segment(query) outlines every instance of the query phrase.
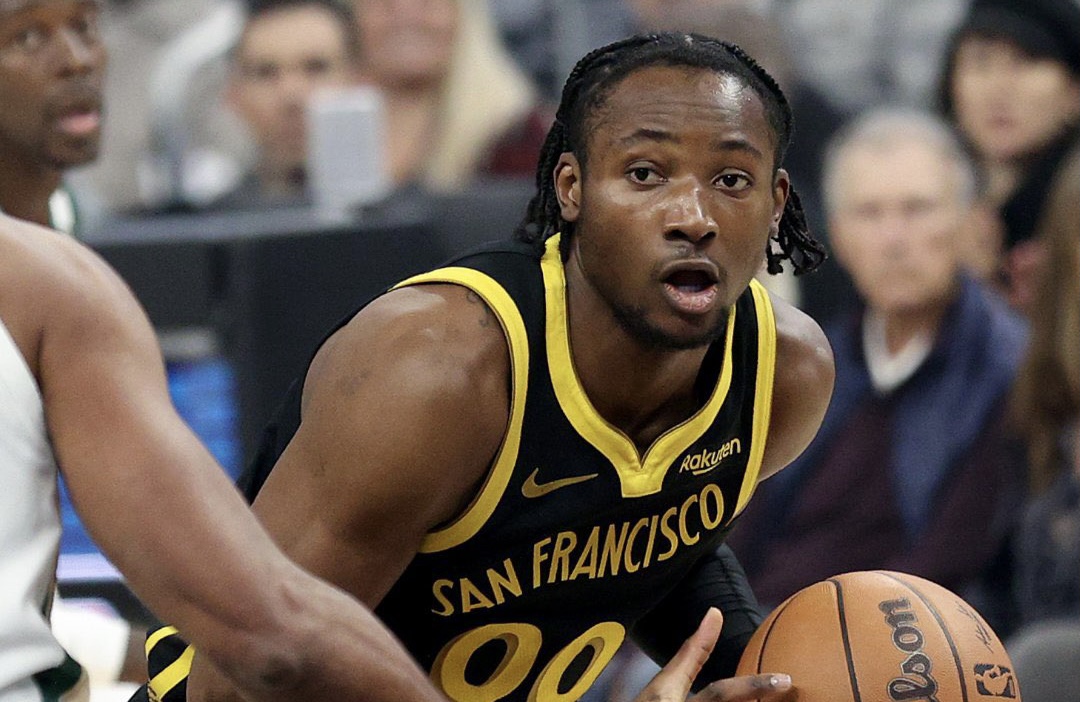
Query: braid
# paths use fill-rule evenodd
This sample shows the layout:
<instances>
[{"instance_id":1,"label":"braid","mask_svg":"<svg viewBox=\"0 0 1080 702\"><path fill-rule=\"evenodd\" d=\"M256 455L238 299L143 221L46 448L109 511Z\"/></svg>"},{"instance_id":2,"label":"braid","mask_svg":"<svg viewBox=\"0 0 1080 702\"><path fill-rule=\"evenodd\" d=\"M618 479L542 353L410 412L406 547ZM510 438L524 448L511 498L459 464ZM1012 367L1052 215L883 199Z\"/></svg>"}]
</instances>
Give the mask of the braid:
<instances>
[{"instance_id":1,"label":"braid","mask_svg":"<svg viewBox=\"0 0 1080 702\"><path fill-rule=\"evenodd\" d=\"M828 256L823 245L814 238L810 232L800 198L792 185L781 217L775 241L779 251L770 246L767 252L767 269L770 274L778 274L783 271L782 261L786 259L792 262L794 273L798 275L815 270ZM738 45L727 44L732 54L752 71L759 78L779 104L788 143L794 131L792 112L786 97L775 79Z\"/></svg>"},{"instance_id":2,"label":"braid","mask_svg":"<svg viewBox=\"0 0 1080 702\"><path fill-rule=\"evenodd\" d=\"M767 269L770 274L777 274L783 271L782 261L786 259L791 261L795 275L800 275L815 270L827 257L827 252L823 245L814 238L809 230L799 196L792 186L789 191L775 241L779 251L770 246L766 253Z\"/></svg>"},{"instance_id":3,"label":"braid","mask_svg":"<svg viewBox=\"0 0 1080 702\"><path fill-rule=\"evenodd\" d=\"M562 153L574 152L584 170L586 162L585 135L588 121L596 107L602 105L611 89L622 79L642 66L665 65L704 68L742 78L759 95L776 139L775 164L779 168L791 139L793 128L791 108L779 85L757 62L736 45L696 34L661 33L636 35L593 50L576 64L565 82L556 117L542 148L535 179L537 192L528 204L525 217L515 231L515 238L542 247L545 240L559 232L563 233L561 244L564 260L568 253L574 225L562 219L554 182L554 172ZM779 273L784 260L790 260L797 275L814 270L826 257L825 248L810 234L800 199L791 187L776 234L766 253L768 272Z\"/></svg>"},{"instance_id":4,"label":"braid","mask_svg":"<svg viewBox=\"0 0 1080 702\"><path fill-rule=\"evenodd\" d=\"M631 46L647 43L650 39L645 34L621 40L589 52L573 68L564 84L561 101L554 121L543 143L535 176L536 192L527 205L526 215L515 231L515 237L523 241L534 243L542 248L545 240L559 232L567 233L561 241L563 258L568 255L573 224L563 220L553 181L554 171L562 154L568 151L580 151L580 160L584 162L584 149L577 149L581 129L572 135L569 125L580 121L585 107L579 100L587 75L618 59L620 52ZM593 95L590 103L597 102L597 95Z\"/></svg>"}]
</instances>

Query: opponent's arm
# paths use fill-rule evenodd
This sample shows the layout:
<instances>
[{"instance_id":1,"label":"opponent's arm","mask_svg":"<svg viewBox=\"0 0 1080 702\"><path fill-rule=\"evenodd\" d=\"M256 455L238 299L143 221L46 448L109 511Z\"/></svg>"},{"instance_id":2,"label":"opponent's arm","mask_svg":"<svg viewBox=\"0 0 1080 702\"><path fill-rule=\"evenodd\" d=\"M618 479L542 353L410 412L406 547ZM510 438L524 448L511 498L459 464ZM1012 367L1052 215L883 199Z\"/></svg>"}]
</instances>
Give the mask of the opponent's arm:
<instances>
[{"instance_id":1,"label":"opponent's arm","mask_svg":"<svg viewBox=\"0 0 1080 702\"><path fill-rule=\"evenodd\" d=\"M280 554L217 464L172 408L155 336L138 303L115 274L87 250L56 237L44 255L55 260L37 267L32 284L42 319L32 360L43 396L49 432L75 506L94 538L126 577L134 590L157 615L175 624L249 699L302 700L333 698L440 699L425 677L375 617L344 593L307 574Z\"/></svg>"},{"instance_id":2,"label":"opponent's arm","mask_svg":"<svg viewBox=\"0 0 1080 702\"><path fill-rule=\"evenodd\" d=\"M305 383L300 426L259 493L253 509L289 557L374 607L411 561L427 533L461 513L478 488L500 444L509 416L509 351L501 328L484 303L460 286L432 285L393 291L368 306L324 344L311 365ZM227 700L221 681L197 656L187 691Z\"/></svg>"}]
</instances>

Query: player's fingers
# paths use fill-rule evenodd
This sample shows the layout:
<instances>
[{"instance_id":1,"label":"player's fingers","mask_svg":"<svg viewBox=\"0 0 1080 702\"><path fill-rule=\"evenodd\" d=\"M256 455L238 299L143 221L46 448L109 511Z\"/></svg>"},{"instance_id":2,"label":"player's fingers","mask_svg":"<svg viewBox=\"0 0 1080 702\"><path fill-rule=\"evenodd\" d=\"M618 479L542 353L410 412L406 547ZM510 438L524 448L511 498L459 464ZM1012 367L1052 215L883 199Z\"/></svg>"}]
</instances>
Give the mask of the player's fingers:
<instances>
[{"instance_id":1,"label":"player's fingers","mask_svg":"<svg viewBox=\"0 0 1080 702\"><path fill-rule=\"evenodd\" d=\"M779 674L761 674L750 676L743 676L715 681L692 697L688 702L746 702L752 700L779 700L793 688L789 675Z\"/></svg>"},{"instance_id":2,"label":"player's fingers","mask_svg":"<svg viewBox=\"0 0 1080 702\"><path fill-rule=\"evenodd\" d=\"M673 701L683 702L690 690L692 683L713 651L722 627L723 619L721 612L715 608L710 608L695 633L688 638L670 661L653 679L637 698L637 702L650 701Z\"/></svg>"}]
</instances>

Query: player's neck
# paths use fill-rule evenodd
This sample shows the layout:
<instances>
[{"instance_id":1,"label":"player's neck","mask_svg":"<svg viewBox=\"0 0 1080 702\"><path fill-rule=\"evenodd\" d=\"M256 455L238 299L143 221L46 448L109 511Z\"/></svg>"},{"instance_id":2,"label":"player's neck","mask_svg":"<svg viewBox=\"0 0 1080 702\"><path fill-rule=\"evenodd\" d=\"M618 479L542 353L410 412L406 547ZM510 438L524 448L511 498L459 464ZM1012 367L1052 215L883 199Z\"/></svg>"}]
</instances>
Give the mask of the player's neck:
<instances>
[{"instance_id":1,"label":"player's neck","mask_svg":"<svg viewBox=\"0 0 1080 702\"><path fill-rule=\"evenodd\" d=\"M49 200L53 192L61 185L62 175L59 170L35 168L26 168L19 159L0 159L0 210L13 217L45 226L51 226L49 211Z\"/></svg>"},{"instance_id":2,"label":"player's neck","mask_svg":"<svg viewBox=\"0 0 1080 702\"><path fill-rule=\"evenodd\" d=\"M601 302L588 295L568 291L569 341L575 371L592 405L602 417L630 437L642 452L659 435L689 417L701 407L695 392L695 384L707 351L707 347L684 350L659 349L646 345L621 326Z\"/></svg>"}]
</instances>

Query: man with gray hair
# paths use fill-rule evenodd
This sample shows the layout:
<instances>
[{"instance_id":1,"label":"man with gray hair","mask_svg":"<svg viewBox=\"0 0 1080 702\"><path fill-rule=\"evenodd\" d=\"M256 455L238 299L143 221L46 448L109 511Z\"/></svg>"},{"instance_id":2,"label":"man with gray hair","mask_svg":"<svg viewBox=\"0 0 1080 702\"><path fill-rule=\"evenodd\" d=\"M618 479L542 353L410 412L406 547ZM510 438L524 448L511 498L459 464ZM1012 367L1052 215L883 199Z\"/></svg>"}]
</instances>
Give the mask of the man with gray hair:
<instances>
[{"instance_id":1,"label":"man with gray hair","mask_svg":"<svg viewBox=\"0 0 1080 702\"><path fill-rule=\"evenodd\" d=\"M889 569L915 573L962 593L985 571L1006 534L1024 484L1005 427L1005 403L1027 336L1022 324L1003 303L965 272L962 236L975 188L972 166L946 125L925 113L883 109L863 115L838 133L826 154L823 187L835 256L852 277L863 304L826 331L835 354L837 374L833 399L819 434L804 454L778 477L764 483L730 539L762 604L775 605L802 587L842 571Z\"/></svg>"}]
</instances>

